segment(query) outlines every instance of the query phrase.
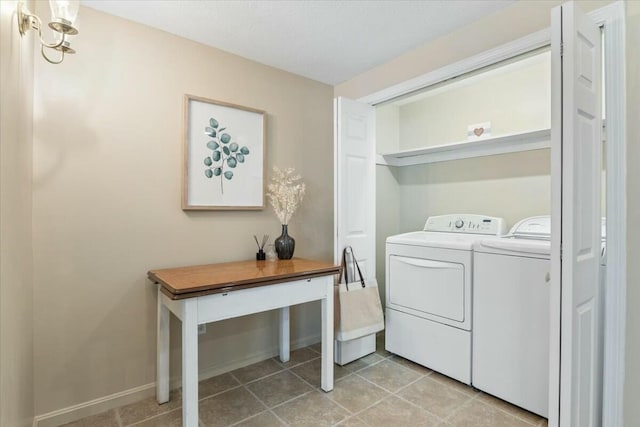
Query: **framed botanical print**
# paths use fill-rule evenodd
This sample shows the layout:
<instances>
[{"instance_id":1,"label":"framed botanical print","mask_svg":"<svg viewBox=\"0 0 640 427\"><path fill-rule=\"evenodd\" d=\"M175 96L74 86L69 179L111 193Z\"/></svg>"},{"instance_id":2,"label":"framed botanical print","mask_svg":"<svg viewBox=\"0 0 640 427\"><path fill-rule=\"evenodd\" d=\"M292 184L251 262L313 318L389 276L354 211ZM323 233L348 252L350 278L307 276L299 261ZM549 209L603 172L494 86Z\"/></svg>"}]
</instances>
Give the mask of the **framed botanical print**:
<instances>
[{"instance_id":1,"label":"framed botanical print","mask_svg":"<svg viewBox=\"0 0 640 427\"><path fill-rule=\"evenodd\" d=\"M259 210L264 208L265 163L265 111L190 95L184 95L184 161L182 210Z\"/></svg>"}]
</instances>

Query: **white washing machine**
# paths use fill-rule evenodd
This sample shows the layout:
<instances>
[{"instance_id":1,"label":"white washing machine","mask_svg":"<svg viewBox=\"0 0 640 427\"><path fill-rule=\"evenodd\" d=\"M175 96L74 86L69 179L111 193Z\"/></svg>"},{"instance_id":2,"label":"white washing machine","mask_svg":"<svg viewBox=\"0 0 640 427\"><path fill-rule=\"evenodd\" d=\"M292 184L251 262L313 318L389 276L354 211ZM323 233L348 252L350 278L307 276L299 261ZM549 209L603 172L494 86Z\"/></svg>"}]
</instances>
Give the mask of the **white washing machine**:
<instances>
[{"instance_id":1,"label":"white washing machine","mask_svg":"<svg viewBox=\"0 0 640 427\"><path fill-rule=\"evenodd\" d=\"M481 240L474 245L473 333L472 384L477 388L544 417L548 417L549 336L550 260L550 216L541 216L524 219L514 226L508 235L500 239ZM605 226L603 219L603 239Z\"/></svg>"},{"instance_id":2,"label":"white washing machine","mask_svg":"<svg viewBox=\"0 0 640 427\"><path fill-rule=\"evenodd\" d=\"M402 234L388 237L386 243L386 349L394 353L465 383L471 384L471 306L472 284L472 253L473 243L481 238L497 237L506 233L505 219L499 218L465 214L429 217L423 231Z\"/></svg>"}]
</instances>

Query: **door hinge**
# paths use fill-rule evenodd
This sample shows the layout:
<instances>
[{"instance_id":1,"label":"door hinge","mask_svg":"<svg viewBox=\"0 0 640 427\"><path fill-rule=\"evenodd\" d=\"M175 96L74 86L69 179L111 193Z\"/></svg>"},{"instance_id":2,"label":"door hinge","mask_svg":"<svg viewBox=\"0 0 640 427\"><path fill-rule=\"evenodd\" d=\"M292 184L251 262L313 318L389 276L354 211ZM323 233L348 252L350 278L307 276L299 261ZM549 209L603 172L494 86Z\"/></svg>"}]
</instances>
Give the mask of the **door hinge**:
<instances>
[{"instance_id":1,"label":"door hinge","mask_svg":"<svg viewBox=\"0 0 640 427\"><path fill-rule=\"evenodd\" d=\"M563 57L564 55L564 45L563 41L560 45L560 56Z\"/></svg>"}]
</instances>

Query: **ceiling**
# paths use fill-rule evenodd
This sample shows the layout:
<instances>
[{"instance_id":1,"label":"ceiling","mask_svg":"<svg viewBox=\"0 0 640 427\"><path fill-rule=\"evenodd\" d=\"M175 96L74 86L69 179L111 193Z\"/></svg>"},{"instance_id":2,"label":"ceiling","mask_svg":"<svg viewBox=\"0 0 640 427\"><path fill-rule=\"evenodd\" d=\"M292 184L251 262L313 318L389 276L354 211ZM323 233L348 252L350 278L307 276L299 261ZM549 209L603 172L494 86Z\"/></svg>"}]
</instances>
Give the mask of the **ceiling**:
<instances>
[{"instance_id":1,"label":"ceiling","mask_svg":"<svg viewBox=\"0 0 640 427\"><path fill-rule=\"evenodd\" d=\"M331 1L301 0L296 1L266 0L205 1L93 0L82 0L82 5L156 28L268 65L332 85L346 81L403 53L511 4L513 0L423 1L357 1L335 0Z\"/></svg>"}]
</instances>

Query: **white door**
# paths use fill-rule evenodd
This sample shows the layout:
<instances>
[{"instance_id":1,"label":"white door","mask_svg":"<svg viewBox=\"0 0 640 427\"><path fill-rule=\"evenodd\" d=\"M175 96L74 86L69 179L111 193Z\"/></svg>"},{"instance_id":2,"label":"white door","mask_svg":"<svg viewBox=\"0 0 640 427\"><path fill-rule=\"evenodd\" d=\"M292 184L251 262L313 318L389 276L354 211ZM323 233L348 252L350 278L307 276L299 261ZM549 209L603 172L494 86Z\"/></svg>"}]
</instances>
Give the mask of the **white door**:
<instances>
[{"instance_id":1,"label":"white door","mask_svg":"<svg viewBox=\"0 0 640 427\"><path fill-rule=\"evenodd\" d=\"M334 178L335 262L340 263L343 248L351 245L366 279L375 278L375 190L376 186L375 163L375 110L372 106L339 97L334 102L335 117Z\"/></svg>"},{"instance_id":2,"label":"white door","mask_svg":"<svg viewBox=\"0 0 640 427\"><path fill-rule=\"evenodd\" d=\"M575 3L566 3L552 10L552 158L552 305L557 313L551 318L550 425L585 427L601 425L601 364L599 331L602 327L599 285L600 246L601 132L601 40L600 31L596 24L576 7Z\"/></svg>"}]
</instances>

